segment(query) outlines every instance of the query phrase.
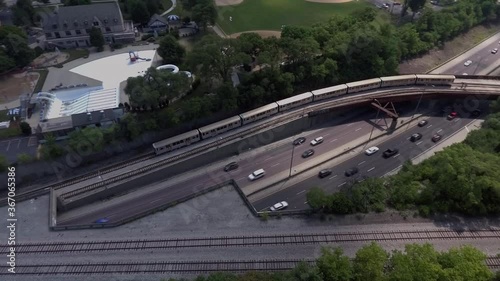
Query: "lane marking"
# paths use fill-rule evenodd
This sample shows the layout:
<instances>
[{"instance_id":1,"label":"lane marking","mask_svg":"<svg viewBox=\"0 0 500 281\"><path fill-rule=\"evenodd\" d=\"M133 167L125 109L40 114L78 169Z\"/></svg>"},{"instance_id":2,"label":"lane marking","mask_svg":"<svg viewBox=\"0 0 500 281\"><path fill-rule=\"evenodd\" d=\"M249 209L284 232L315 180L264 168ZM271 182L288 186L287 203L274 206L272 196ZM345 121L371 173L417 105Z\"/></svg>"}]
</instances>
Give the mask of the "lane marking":
<instances>
[{"instance_id":1,"label":"lane marking","mask_svg":"<svg viewBox=\"0 0 500 281\"><path fill-rule=\"evenodd\" d=\"M360 128L359 128L355 130L356 132L362 129Z\"/></svg>"},{"instance_id":2,"label":"lane marking","mask_svg":"<svg viewBox=\"0 0 500 281\"><path fill-rule=\"evenodd\" d=\"M353 126L353 123L349 123L348 125L347 123L347 127L351 126L352 124Z\"/></svg>"},{"instance_id":3,"label":"lane marking","mask_svg":"<svg viewBox=\"0 0 500 281\"><path fill-rule=\"evenodd\" d=\"M442 129L440 129L436 132L438 133L442 131Z\"/></svg>"},{"instance_id":4,"label":"lane marking","mask_svg":"<svg viewBox=\"0 0 500 281\"><path fill-rule=\"evenodd\" d=\"M281 163L278 163L273 165L270 167L274 167L279 165Z\"/></svg>"},{"instance_id":5,"label":"lane marking","mask_svg":"<svg viewBox=\"0 0 500 281\"><path fill-rule=\"evenodd\" d=\"M150 202L150 204L152 204L159 201L164 200L162 199L157 199Z\"/></svg>"},{"instance_id":6,"label":"lane marking","mask_svg":"<svg viewBox=\"0 0 500 281\"><path fill-rule=\"evenodd\" d=\"M9 151L10 146L11 142L12 141L9 141L7 146L6 151Z\"/></svg>"},{"instance_id":7,"label":"lane marking","mask_svg":"<svg viewBox=\"0 0 500 281\"><path fill-rule=\"evenodd\" d=\"M399 153L394 156L391 158L395 158L401 155Z\"/></svg>"},{"instance_id":8,"label":"lane marking","mask_svg":"<svg viewBox=\"0 0 500 281\"><path fill-rule=\"evenodd\" d=\"M307 200L305 203L304 201L304 204L308 204Z\"/></svg>"},{"instance_id":9,"label":"lane marking","mask_svg":"<svg viewBox=\"0 0 500 281\"><path fill-rule=\"evenodd\" d=\"M359 165L361 165L367 161L363 161L358 164Z\"/></svg>"},{"instance_id":10,"label":"lane marking","mask_svg":"<svg viewBox=\"0 0 500 281\"><path fill-rule=\"evenodd\" d=\"M410 140L411 137L408 137L407 140Z\"/></svg>"},{"instance_id":11,"label":"lane marking","mask_svg":"<svg viewBox=\"0 0 500 281\"><path fill-rule=\"evenodd\" d=\"M307 190L304 190L299 192L295 195L298 195L305 192Z\"/></svg>"},{"instance_id":12,"label":"lane marking","mask_svg":"<svg viewBox=\"0 0 500 281\"><path fill-rule=\"evenodd\" d=\"M264 162L266 162L274 157L270 157L264 160Z\"/></svg>"},{"instance_id":13,"label":"lane marking","mask_svg":"<svg viewBox=\"0 0 500 281\"><path fill-rule=\"evenodd\" d=\"M21 143L21 140L19 140L19 141L17 146L18 150Z\"/></svg>"},{"instance_id":14,"label":"lane marking","mask_svg":"<svg viewBox=\"0 0 500 281\"><path fill-rule=\"evenodd\" d=\"M329 133L322 135L325 137L331 134Z\"/></svg>"},{"instance_id":15,"label":"lane marking","mask_svg":"<svg viewBox=\"0 0 500 281\"><path fill-rule=\"evenodd\" d=\"M427 128L431 128L433 125L432 124L427 127Z\"/></svg>"},{"instance_id":16,"label":"lane marking","mask_svg":"<svg viewBox=\"0 0 500 281\"><path fill-rule=\"evenodd\" d=\"M340 187L346 184L346 182L343 183L337 186Z\"/></svg>"},{"instance_id":17,"label":"lane marking","mask_svg":"<svg viewBox=\"0 0 500 281\"><path fill-rule=\"evenodd\" d=\"M422 143L424 141L421 141L417 143L415 144L418 145Z\"/></svg>"},{"instance_id":18,"label":"lane marking","mask_svg":"<svg viewBox=\"0 0 500 281\"><path fill-rule=\"evenodd\" d=\"M369 169L368 172L369 172L375 169L375 167L373 167Z\"/></svg>"},{"instance_id":19,"label":"lane marking","mask_svg":"<svg viewBox=\"0 0 500 281\"><path fill-rule=\"evenodd\" d=\"M329 178L330 180L338 176L336 175L333 176Z\"/></svg>"},{"instance_id":20,"label":"lane marking","mask_svg":"<svg viewBox=\"0 0 500 281\"><path fill-rule=\"evenodd\" d=\"M465 128L469 134L470 131L466 125Z\"/></svg>"},{"instance_id":21,"label":"lane marking","mask_svg":"<svg viewBox=\"0 0 500 281\"><path fill-rule=\"evenodd\" d=\"M333 140L329 142L332 143L338 140L336 139Z\"/></svg>"}]
</instances>

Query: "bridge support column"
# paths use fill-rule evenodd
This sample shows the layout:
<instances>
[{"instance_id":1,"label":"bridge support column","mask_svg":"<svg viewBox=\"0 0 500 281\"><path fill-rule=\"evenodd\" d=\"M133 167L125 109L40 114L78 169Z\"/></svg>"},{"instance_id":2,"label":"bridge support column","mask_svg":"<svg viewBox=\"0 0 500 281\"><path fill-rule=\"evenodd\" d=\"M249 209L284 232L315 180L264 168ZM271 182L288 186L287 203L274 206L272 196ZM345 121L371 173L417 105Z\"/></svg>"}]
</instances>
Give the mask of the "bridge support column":
<instances>
[{"instance_id":1,"label":"bridge support column","mask_svg":"<svg viewBox=\"0 0 500 281\"><path fill-rule=\"evenodd\" d=\"M398 118L392 118L392 120L389 129L388 127L388 132L392 132L395 131L398 123Z\"/></svg>"}]
</instances>

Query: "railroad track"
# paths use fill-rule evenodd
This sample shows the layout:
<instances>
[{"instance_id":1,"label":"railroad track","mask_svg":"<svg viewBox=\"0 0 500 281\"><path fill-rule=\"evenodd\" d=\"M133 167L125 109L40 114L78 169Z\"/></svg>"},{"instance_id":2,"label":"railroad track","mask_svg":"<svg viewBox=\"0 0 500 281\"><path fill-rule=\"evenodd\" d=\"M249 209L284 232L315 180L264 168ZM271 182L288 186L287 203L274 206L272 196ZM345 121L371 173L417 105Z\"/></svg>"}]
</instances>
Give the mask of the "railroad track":
<instances>
[{"instance_id":1,"label":"railroad track","mask_svg":"<svg viewBox=\"0 0 500 281\"><path fill-rule=\"evenodd\" d=\"M143 274L147 273L194 274L203 274L215 272L219 272L242 273L250 271L268 271L275 272L284 271L292 269L300 262L305 262L311 265L315 264L314 260L307 259L303 260L292 259L280 260L240 261L198 261L168 262L102 263L68 264L50 264L28 265L16 265L16 274L27 275L62 275L117 274ZM500 257L488 257L485 262L488 267L493 270L500 268ZM12 274L7 272L8 266L1 265L1 275Z\"/></svg>"},{"instance_id":2,"label":"railroad track","mask_svg":"<svg viewBox=\"0 0 500 281\"><path fill-rule=\"evenodd\" d=\"M71 242L49 243L25 243L16 245L16 253L23 254L52 254L63 253L94 252L137 250L166 249L195 248L216 248L278 245L282 246L291 245L304 245L367 241L392 241L441 240L482 239L500 238L500 230L467 230L463 231L447 230L422 230L420 231L367 232L341 233L309 234L275 235L269 236L245 236L223 237L193 238L166 239L154 240L133 240L111 241ZM8 254L8 245L2 245L0 249L2 254Z\"/></svg>"}]
</instances>

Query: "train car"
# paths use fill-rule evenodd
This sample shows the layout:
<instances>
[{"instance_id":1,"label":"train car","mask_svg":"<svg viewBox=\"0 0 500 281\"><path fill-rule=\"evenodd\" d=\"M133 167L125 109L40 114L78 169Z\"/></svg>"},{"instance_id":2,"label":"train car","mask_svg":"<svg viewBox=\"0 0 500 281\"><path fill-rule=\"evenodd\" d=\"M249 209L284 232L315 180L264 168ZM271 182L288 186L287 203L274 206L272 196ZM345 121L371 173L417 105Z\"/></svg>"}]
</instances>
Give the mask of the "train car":
<instances>
[{"instance_id":1,"label":"train car","mask_svg":"<svg viewBox=\"0 0 500 281\"><path fill-rule=\"evenodd\" d=\"M202 139L206 139L217 135L228 131L236 128L241 127L241 120L240 116L235 116L230 118L229 118L203 127L198 129L200 133Z\"/></svg>"},{"instance_id":2,"label":"train car","mask_svg":"<svg viewBox=\"0 0 500 281\"><path fill-rule=\"evenodd\" d=\"M346 94L348 89L347 85L343 84L342 85L338 85L326 88L316 90L312 91L314 101L317 101L334 97Z\"/></svg>"},{"instance_id":3,"label":"train car","mask_svg":"<svg viewBox=\"0 0 500 281\"><path fill-rule=\"evenodd\" d=\"M416 81L417 78L415 74L411 74L413 75L401 75L397 76L381 77L381 87L404 86L411 85L415 85Z\"/></svg>"},{"instance_id":4,"label":"train car","mask_svg":"<svg viewBox=\"0 0 500 281\"><path fill-rule=\"evenodd\" d=\"M416 75L417 79L416 84L419 85L450 85L454 83L455 77L454 75L438 75L422 74L418 74Z\"/></svg>"},{"instance_id":5,"label":"train car","mask_svg":"<svg viewBox=\"0 0 500 281\"><path fill-rule=\"evenodd\" d=\"M200 141L200 134L198 130L193 130L183 134L172 137L155 143L153 143L153 147L157 155L172 151L192 144Z\"/></svg>"},{"instance_id":6,"label":"train car","mask_svg":"<svg viewBox=\"0 0 500 281\"><path fill-rule=\"evenodd\" d=\"M372 78L374 79L370 79L348 83L346 83L346 84L348 88L348 93L354 93L368 90L373 89L380 88L381 83L381 79L379 78Z\"/></svg>"},{"instance_id":7,"label":"train car","mask_svg":"<svg viewBox=\"0 0 500 281\"><path fill-rule=\"evenodd\" d=\"M310 103L313 101L313 95L310 91L305 93L301 94L290 97L276 102L278 104L279 112L281 112L285 111L289 109L295 108L305 104Z\"/></svg>"},{"instance_id":8,"label":"train car","mask_svg":"<svg viewBox=\"0 0 500 281\"><path fill-rule=\"evenodd\" d=\"M238 116L240 116L242 120L242 124L245 125L267 117L275 114L278 113L278 106L275 102L255 109L241 114Z\"/></svg>"}]
</instances>

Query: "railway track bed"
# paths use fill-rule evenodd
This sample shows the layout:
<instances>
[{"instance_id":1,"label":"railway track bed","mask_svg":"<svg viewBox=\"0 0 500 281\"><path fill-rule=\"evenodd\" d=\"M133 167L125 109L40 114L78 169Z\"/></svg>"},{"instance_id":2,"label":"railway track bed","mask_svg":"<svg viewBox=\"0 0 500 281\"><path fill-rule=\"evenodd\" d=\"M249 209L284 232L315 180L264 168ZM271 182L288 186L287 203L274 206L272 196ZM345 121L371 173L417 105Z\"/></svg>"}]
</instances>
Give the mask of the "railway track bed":
<instances>
[{"instance_id":1,"label":"railway track bed","mask_svg":"<svg viewBox=\"0 0 500 281\"><path fill-rule=\"evenodd\" d=\"M50 254L92 252L120 251L133 250L170 249L193 248L221 248L232 247L306 245L340 243L371 241L414 241L443 240L496 239L500 239L500 230L496 229L488 230L465 230L461 231L453 230L430 230L408 231L376 232L355 232L311 234L269 235L243 236L232 236L197 238L162 239L148 240L123 240L78 242L24 243L16 245L16 253L23 254ZM2 254L8 254L8 246L2 245L0 248Z\"/></svg>"}]
</instances>

